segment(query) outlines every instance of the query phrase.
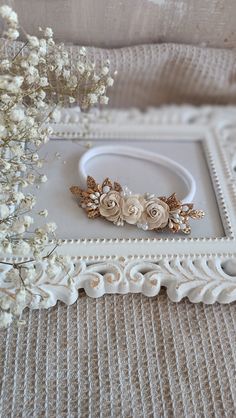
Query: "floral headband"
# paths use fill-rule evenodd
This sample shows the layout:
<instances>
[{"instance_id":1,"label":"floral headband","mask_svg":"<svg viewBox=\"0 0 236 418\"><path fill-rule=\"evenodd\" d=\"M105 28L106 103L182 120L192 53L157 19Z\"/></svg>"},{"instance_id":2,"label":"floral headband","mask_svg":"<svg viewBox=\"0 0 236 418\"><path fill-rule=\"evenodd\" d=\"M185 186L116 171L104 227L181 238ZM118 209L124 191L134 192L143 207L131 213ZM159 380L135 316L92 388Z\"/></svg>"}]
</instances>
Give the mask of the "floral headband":
<instances>
[{"instance_id":1,"label":"floral headband","mask_svg":"<svg viewBox=\"0 0 236 418\"><path fill-rule=\"evenodd\" d=\"M75 197L79 198L81 207L86 211L88 217L92 219L101 217L113 223L118 226L122 226L126 223L134 225L146 231L147 230L159 231L164 229L168 229L175 233L180 231L186 234L191 233L191 228L189 222L190 219L202 219L204 215L203 210L195 210L192 203L184 203L179 200L174 192L170 197L159 197L154 194L146 193L144 195L138 194L133 194L127 187L123 187L118 183L106 178L101 184L97 183L93 177L87 176L86 181L87 189L83 189L77 186L73 186L69 189ZM85 174L84 165L89 159L100 154L109 153L124 155L130 155L144 159L154 160L153 154L143 150L137 150L134 156L134 149L127 147L111 147L107 146L91 150L84 154L80 161L79 166L80 177L84 178ZM169 159L155 154L157 161L165 166L167 162L183 179L183 169L191 189L188 195L191 197L195 191L195 183L189 172L181 166Z\"/></svg>"},{"instance_id":2,"label":"floral headband","mask_svg":"<svg viewBox=\"0 0 236 418\"><path fill-rule=\"evenodd\" d=\"M72 194L79 198L81 207L85 209L88 217L93 219L98 217L102 217L118 226L122 226L126 223L134 225L144 230L151 230L158 231L167 228L175 233L181 231L186 234L190 234L191 230L189 223L190 218L195 219L201 219L204 215L203 210L193 210L193 204L183 204L177 198L175 193L168 197L157 197L156 195L147 193L143 195L133 194L126 188L122 188L120 184L116 182L113 183L109 178L105 179L102 184L98 184L91 176L87 176L87 190L83 190L76 186L70 188Z\"/></svg>"}]
</instances>

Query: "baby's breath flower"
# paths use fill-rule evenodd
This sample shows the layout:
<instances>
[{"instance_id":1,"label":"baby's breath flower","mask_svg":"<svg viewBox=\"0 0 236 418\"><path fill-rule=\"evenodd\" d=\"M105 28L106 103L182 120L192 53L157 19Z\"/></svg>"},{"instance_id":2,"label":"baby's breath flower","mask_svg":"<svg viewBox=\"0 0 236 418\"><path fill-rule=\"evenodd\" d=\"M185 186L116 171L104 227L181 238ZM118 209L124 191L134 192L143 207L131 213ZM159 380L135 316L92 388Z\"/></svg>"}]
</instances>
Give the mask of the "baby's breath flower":
<instances>
[{"instance_id":1,"label":"baby's breath flower","mask_svg":"<svg viewBox=\"0 0 236 418\"><path fill-rule=\"evenodd\" d=\"M102 73L104 76L108 74L109 72L109 67L105 66L102 68Z\"/></svg>"},{"instance_id":2,"label":"baby's breath flower","mask_svg":"<svg viewBox=\"0 0 236 418\"><path fill-rule=\"evenodd\" d=\"M29 55L28 57L28 61L31 65L35 66L38 65L39 61L39 57L36 52L32 51Z\"/></svg>"},{"instance_id":3,"label":"baby's breath flower","mask_svg":"<svg viewBox=\"0 0 236 418\"><path fill-rule=\"evenodd\" d=\"M49 125L52 121L57 123L61 121L61 111L54 105L78 103L84 110L97 103L107 104L106 88L113 85L113 79L109 75L110 62L106 61L102 70L98 71L94 62L90 62L85 47L80 48L78 62L72 65L68 53L63 44L55 45L52 28L46 28L41 34L42 38L26 34L27 42L13 59L4 56L4 48L0 49L0 154L0 252L12 261L12 267L5 276L6 283L10 283L11 292L15 292L11 298L0 289L0 326L6 326L10 324L12 319L20 316L28 298L35 303L42 303L40 296L32 296L32 290L37 277L37 268L31 263L37 263L49 257L48 264L48 272L49 278L61 270L62 266L69 265L70 261L51 253L45 256L45 251L51 240L56 242L55 237L56 224L52 222L47 223L39 228L31 229L34 220L30 213L37 202L32 194L25 194L21 191L29 186L39 188L39 182L43 183L47 181L47 176L39 171L44 161L40 159L38 152L39 147L48 142L49 138L53 133L53 129ZM9 42L18 38L19 34L18 19L16 13L8 6L1 6L0 13L6 24L5 37ZM27 260L17 265L13 262L15 258L20 256ZM48 217L48 210L44 209L36 213L43 217ZM87 130L88 120L83 119ZM70 287L74 284L69 279ZM60 94L55 93L57 87Z\"/></svg>"},{"instance_id":4,"label":"baby's breath flower","mask_svg":"<svg viewBox=\"0 0 236 418\"><path fill-rule=\"evenodd\" d=\"M40 39L39 44L40 46L38 51L40 56L44 57L47 53L47 43L45 39ZM42 60L41 61L42 63Z\"/></svg>"},{"instance_id":5,"label":"baby's breath flower","mask_svg":"<svg viewBox=\"0 0 236 418\"><path fill-rule=\"evenodd\" d=\"M77 65L77 69L81 75L82 74L85 72L85 67L83 63L78 63Z\"/></svg>"},{"instance_id":6,"label":"baby's breath flower","mask_svg":"<svg viewBox=\"0 0 236 418\"><path fill-rule=\"evenodd\" d=\"M12 246L10 242L6 239L5 238L2 242L3 250L7 255L12 254Z\"/></svg>"},{"instance_id":7,"label":"baby's breath flower","mask_svg":"<svg viewBox=\"0 0 236 418\"><path fill-rule=\"evenodd\" d=\"M1 101L5 103L9 103L11 99L11 97L7 94L2 94L0 98Z\"/></svg>"},{"instance_id":8,"label":"baby's breath flower","mask_svg":"<svg viewBox=\"0 0 236 418\"><path fill-rule=\"evenodd\" d=\"M0 7L0 14L2 18L7 20L10 24L16 24L18 23L18 19L17 15L12 9L12 8L7 5L4 5Z\"/></svg>"},{"instance_id":9,"label":"baby's breath flower","mask_svg":"<svg viewBox=\"0 0 236 418\"><path fill-rule=\"evenodd\" d=\"M38 168L42 168L43 166L43 162L41 161L37 161L36 165ZM36 142L37 142L37 141L36 140ZM37 145L37 144L36 143L36 145Z\"/></svg>"},{"instance_id":10,"label":"baby's breath flower","mask_svg":"<svg viewBox=\"0 0 236 418\"><path fill-rule=\"evenodd\" d=\"M47 177L44 173L44 175L42 175L39 177L39 181L42 183L48 182L47 181Z\"/></svg>"},{"instance_id":11,"label":"baby's breath flower","mask_svg":"<svg viewBox=\"0 0 236 418\"><path fill-rule=\"evenodd\" d=\"M69 87L73 88L71 89L76 88L78 81L77 77L76 75L72 75L68 81L68 82Z\"/></svg>"},{"instance_id":12,"label":"baby's breath flower","mask_svg":"<svg viewBox=\"0 0 236 418\"><path fill-rule=\"evenodd\" d=\"M9 207L5 204L0 204L0 218L1 220L6 219L9 215Z\"/></svg>"},{"instance_id":13,"label":"baby's breath flower","mask_svg":"<svg viewBox=\"0 0 236 418\"><path fill-rule=\"evenodd\" d=\"M94 74L93 79L94 82L97 83L100 81L100 77L98 75Z\"/></svg>"},{"instance_id":14,"label":"baby's breath flower","mask_svg":"<svg viewBox=\"0 0 236 418\"><path fill-rule=\"evenodd\" d=\"M17 93L18 93L19 90L24 80L25 79L21 76L16 76L0 75L0 88L1 90L5 90L6 92Z\"/></svg>"},{"instance_id":15,"label":"baby's breath flower","mask_svg":"<svg viewBox=\"0 0 236 418\"><path fill-rule=\"evenodd\" d=\"M26 215L22 217L23 225L24 223L25 228L28 228L30 226L34 223L34 219L30 216L28 215Z\"/></svg>"},{"instance_id":16,"label":"baby's breath flower","mask_svg":"<svg viewBox=\"0 0 236 418\"><path fill-rule=\"evenodd\" d=\"M100 103L103 105L107 105L109 100L110 99L106 96L101 96L100 99Z\"/></svg>"},{"instance_id":17,"label":"baby's breath flower","mask_svg":"<svg viewBox=\"0 0 236 418\"><path fill-rule=\"evenodd\" d=\"M101 96L102 95L105 93L106 89L104 85L101 85L98 90L98 92Z\"/></svg>"},{"instance_id":18,"label":"baby's breath flower","mask_svg":"<svg viewBox=\"0 0 236 418\"><path fill-rule=\"evenodd\" d=\"M4 71L9 70L11 66L11 64L9 60L8 59L4 59L0 64L0 69Z\"/></svg>"},{"instance_id":19,"label":"baby's breath flower","mask_svg":"<svg viewBox=\"0 0 236 418\"><path fill-rule=\"evenodd\" d=\"M31 252L31 248L29 243L24 240L20 240L22 241L14 245L13 249L13 253L18 256L27 256Z\"/></svg>"},{"instance_id":20,"label":"baby's breath flower","mask_svg":"<svg viewBox=\"0 0 236 418\"><path fill-rule=\"evenodd\" d=\"M32 154L31 159L33 162L37 162L39 159L39 155L37 153L33 153L35 154Z\"/></svg>"},{"instance_id":21,"label":"baby's breath flower","mask_svg":"<svg viewBox=\"0 0 236 418\"><path fill-rule=\"evenodd\" d=\"M39 90L37 94L38 94L38 98L42 100L44 100L46 96L46 95L45 91L41 89L42 90Z\"/></svg>"},{"instance_id":22,"label":"baby's breath flower","mask_svg":"<svg viewBox=\"0 0 236 418\"><path fill-rule=\"evenodd\" d=\"M23 220L17 220L16 222L15 220L15 224L14 222L12 226L12 230L14 233L23 234L25 231L25 227L22 221Z\"/></svg>"},{"instance_id":23,"label":"baby's breath flower","mask_svg":"<svg viewBox=\"0 0 236 418\"><path fill-rule=\"evenodd\" d=\"M19 33L16 29L12 28L10 28L4 33L7 38L11 40L15 40L19 37Z\"/></svg>"},{"instance_id":24,"label":"baby's breath flower","mask_svg":"<svg viewBox=\"0 0 236 418\"><path fill-rule=\"evenodd\" d=\"M3 19L9 19L12 13L12 8L7 5L4 5L0 7L0 14Z\"/></svg>"},{"instance_id":25,"label":"baby's breath flower","mask_svg":"<svg viewBox=\"0 0 236 418\"><path fill-rule=\"evenodd\" d=\"M57 227L56 223L52 222L48 223L45 225L45 230L47 233L51 233L54 232L57 228Z\"/></svg>"},{"instance_id":26,"label":"baby's breath flower","mask_svg":"<svg viewBox=\"0 0 236 418\"><path fill-rule=\"evenodd\" d=\"M5 126L1 125L0 126L0 138L2 138L6 136L7 132Z\"/></svg>"},{"instance_id":27,"label":"baby's breath flower","mask_svg":"<svg viewBox=\"0 0 236 418\"><path fill-rule=\"evenodd\" d=\"M29 173L27 177L27 179L28 183L32 185L32 183L33 185L36 179L36 176L32 173Z\"/></svg>"},{"instance_id":28,"label":"baby's breath flower","mask_svg":"<svg viewBox=\"0 0 236 418\"><path fill-rule=\"evenodd\" d=\"M65 68L63 72L63 76L67 81L69 79L70 75L71 75L70 70L66 69Z\"/></svg>"},{"instance_id":29,"label":"baby's breath flower","mask_svg":"<svg viewBox=\"0 0 236 418\"><path fill-rule=\"evenodd\" d=\"M19 181L19 186L23 188L26 188L28 186L28 182L24 179L22 177Z\"/></svg>"},{"instance_id":30,"label":"baby's breath flower","mask_svg":"<svg viewBox=\"0 0 236 418\"><path fill-rule=\"evenodd\" d=\"M89 103L92 104L92 105L97 103L98 102L98 98L97 94L93 93L92 93L88 95Z\"/></svg>"},{"instance_id":31,"label":"baby's breath flower","mask_svg":"<svg viewBox=\"0 0 236 418\"><path fill-rule=\"evenodd\" d=\"M114 83L114 79L112 77L108 77L106 84L107 82L107 86L111 87L111 85L112 87Z\"/></svg>"},{"instance_id":32,"label":"baby's breath flower","mask_svg":"<svg viewBox=\"0 0 236 418\"><path fill-rule=\"evenodd\" d=\"M42 210L41 210L38 214L43 217L47 217L48 215L48 210L46 209Z\"/></svg>"},{"instance_id":33,"label":"baby's breath flower","mask_svg":"<svg viewBox=\"0 0 236 418\"><path fill-rule=\"evenodd\" d=\"M24 154L24 150L22 146L23 145L13 145L11 148L12 153L13 151L14 156L22 156Z\"/></svg>"},{"instance_id":34,"label":"baby's breath flower","mask_svg":"<svg viewBox=\"0 0 236 418\"><path fill-rule=\"evenodd\" d=\"M19 191L18 192L14 192L12 195L12 201L17 204L19 204L24 198L25 197L23 193Z\"/></svg>"},{"instance_id":35,"label":"baby's breath flower","mask_svg":"<svg viewBox=\"0 0 236 418\"><path fill-rule=\"evenodd\" d=\"M39 81L40 86L43 87L47 86L48 85L48 81L47 77L41 77Z\"/></svg>"},{"instance_id":36,"label":"baby's breath flower","mask_svg":"<svg viewBox=\"0 0 236 418\"><path fill-rule=\"evenodd\" d=\"M10 297L6 296L2 296L4 297L1 297L0 302L0 308L4 309L2 310L6 310L10 309L11 305L11 301Z\"/></svg>"},{"instance_id":37,"label":"baby's breath flower","mask_svg":"<svg viewBox=\"0 0 236 418\"><path fill-rule=\"evenodd\" d=\"M21 202L21 207L25 209L28 209L29 210L33 208L36 203L36 200L34 196L30 195L26 195L22 201Z\"/></svg>"},{"instance_id":38,"label":"baby's breath flower","mask_svg":"<svg viewBox=\"0 0 236 418\"><path fill-rule=\"evenodd\" d=\"M30 47L35 48L39 47L39 39L35 36L31 36L29 35L27 36Z\"/></svg>"},{"instance_id":39,"label":"baby's breath flower","mask_svg":"<svg viewBox=\"0 0 236 418\"><path fill-rule=\"evenodd\" d=\"M3 311L1 312L0 313L0 328L5 328L9 326L12 322L13 321L13 317L12 313L7 312Z\"/></svg>"},{"instance_id":40,"label":"baby's breath flower","mask_svg":"<svg viewBox=\"0 0 236 418\"><path fill-rule=\"evenodd\" d=\"M79 53L81 56L85 56L86 54L86 48L85 47L81 47L79 51Z\"/></svg>"},{"instance_id":41,"label":"baby's breath flower","mask_svg":"<svg viewBox=\"0 0 236 418\"><path fill-rule=\"evenodd\" d=\"M56 108L52 113L52 118L54 122L60 122L61 116L61 112L60 110Z\"/></svg>"},{"instance_id":42,"label":"baby's breath flower","mask_svg":"<svg viewBox=\"0 0 236 418\"><path fill-rule=\"evenodd\" d=\"M49 137L47 134L43 139L43 143L45 144L49 141ZM53 132L53 131L52 130L52 132Z\"/></svg>"},{"instance_id":43,"label":"baby's breath flower","mask_svg":"<svg viewBox=\"0 0 236 418\"><path fill-rule=\"evenodd\" d=\"M52 47L53 45L54 47L55 43L53 39L51 38L49 38L47 42L48 46Z\"/></svg>"},{"instance_id":44,"label":"baby's breath flower","mask_svg":"<svg viewBox=\"0 0 236 418\"><path fill-rule=\"evenodd\" d=\"M20 62L20 67L24 69L28 68L29 64L27 61L23 60Z\"/></svg>"},{"instance_id":45,"label":"baby's breath flower","mask_svg":"<svg viewBox=\"0 0 236 418\"><path fill-rule=\"evenodd\" d=\"M53 36L53 32L51 28L47 27L45 30L44 35L46 38L52 38Z\"/></svg>"},{"instance_id":46,"label":"baby's breath flower","mask_svg":"<svg viewBox=\"0 0 236 418\"><path fill-rule=\"evenodd\" d=\"M13 78L13 82L16 88L22 87L21 86L22 84L24 80L25 79L21 76L16 76Z\"/></svg>"}]
</instances>

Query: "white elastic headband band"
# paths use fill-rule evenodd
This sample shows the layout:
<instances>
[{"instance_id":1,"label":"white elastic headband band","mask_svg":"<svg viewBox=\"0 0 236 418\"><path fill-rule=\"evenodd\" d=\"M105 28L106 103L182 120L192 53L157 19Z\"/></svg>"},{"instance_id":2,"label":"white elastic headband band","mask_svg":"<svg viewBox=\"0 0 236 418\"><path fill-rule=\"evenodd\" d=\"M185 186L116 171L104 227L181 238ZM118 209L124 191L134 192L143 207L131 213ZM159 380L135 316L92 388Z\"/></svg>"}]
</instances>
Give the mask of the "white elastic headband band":
<instances>
[{"instance_id":1,"label":"white elastic headband band","mask_svg":"<svg viewBox=\"0 0 236 418\"><path fill-rule=\"evenodd\" d=\"M178 163L167 157L148 151L142 149L125 146L116 146L106 145L92 148L84 153L80 159L78 165L78 169L80 178L81 186L86 187L86 184L88 173L86 173L86 165L88 161L95 157L106 154L120 155L132 157L132 158L150 161L166 167L175 173L179 177L183 180L187 188L187 192L186 196L182 200L183 202L190 203L192 202L195 195L196 189L196 184L194 179L190 172L185 168Z\"/></svg>"}]
</instances>

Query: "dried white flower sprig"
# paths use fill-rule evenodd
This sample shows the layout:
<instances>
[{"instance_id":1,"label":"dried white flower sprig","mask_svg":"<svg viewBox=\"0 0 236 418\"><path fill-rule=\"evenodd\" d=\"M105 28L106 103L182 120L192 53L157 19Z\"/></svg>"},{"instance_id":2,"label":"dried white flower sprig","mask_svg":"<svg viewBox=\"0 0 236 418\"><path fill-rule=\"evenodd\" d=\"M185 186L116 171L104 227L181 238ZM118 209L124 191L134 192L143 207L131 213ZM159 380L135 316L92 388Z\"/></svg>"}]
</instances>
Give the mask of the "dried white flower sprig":
<instances>
[{"instance_id":1,"label":"dried white flower sprig","mask_svg":"<svg viewBox=\"0 0 236 418\"><path fill-rule=\"evenodd\" d=\"M39 30L43 34L40 38L23 33L25 41L14 56L10 57L6 54L6 44L16 40L22 30L19 25L17 15L9 6L5 5L0 8L0 14L6 26L0 46L0 254L7 260L0 263L9 266L8 278L16 288L16 293L9 292L4 286L0 288L0 327L9 325L14 317L20 317L21 313L29 299L35 297L32 293L32 284L36 278L36 271L35 262L47 259L51 267L64 262L62 258L52 254L58 244L55 234L56 226L55 222L50 222L39 228L33 228L34 220L32 214L32 210L36 202L35 196L25 191L28 186L37 185L47 181L46 175L40 172L43 162L38 153L39 148L48 141L52 131L49 122L58 119L57 106L75 103L84 111L97 103L108 104L108 98L106 92L108 87L113 85L113 79L110 75L109 61L98 73L94 64L88 59L86 49L82 47L79 53L79 59L75 64L71 64L68 53L63 44L55 45L52 29L47 27L45 31ZM43 208L39 213L43 218L48 215L47 209ZM23 262L14 261L19 256L23 258ZM41 295L42 301L45 295Z\"/></svg>"}]
</instances>

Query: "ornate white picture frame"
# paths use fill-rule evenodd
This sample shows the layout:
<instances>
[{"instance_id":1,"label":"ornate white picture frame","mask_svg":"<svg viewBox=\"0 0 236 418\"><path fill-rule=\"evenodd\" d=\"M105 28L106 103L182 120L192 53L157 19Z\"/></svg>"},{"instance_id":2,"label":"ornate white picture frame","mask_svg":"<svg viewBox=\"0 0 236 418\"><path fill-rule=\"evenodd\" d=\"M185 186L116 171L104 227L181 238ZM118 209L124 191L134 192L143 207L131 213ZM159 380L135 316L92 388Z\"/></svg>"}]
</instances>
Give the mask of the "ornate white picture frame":
<instances>
[{"instance_id":1,"label":"ornate white picture frame","mask_svg":"<svg viewBox=\"0 0 236 418\"><path fill-rule=\"evenodd\" d=\"M30 308L51 307L59 300L69 304L74 303L78 296L78 289L84 289L88 296L99 297L107 293L142 293L147 296L153 296L159 293L160 287L164 286L171 300L177 302L187 296L191 302L213 303L217 301L221 303L228 303L236 300L236 143L236 108L213 108L171 107L158 110L152 109L144 113L135 110L123 111L104 111L97 122L93 122L91 117L89 134L81 139L85 141L131 140L140 141L169 141L172 145L176 141L187 142L201 142L215 198L223 233L197 236L184 236L180 235L155 237L147 236L126 238L84 237L79 239L62 237L58 252L69 257L66 263L49 280L46 273L47 260L37 263L38 276L31 289L35 296L30 303ZM54 128L56 138L79 140L80 136L79 112L75 109L63 112L60 122ZM4 275L8 271L8 266L1 266L1 280L5 287ZM206 213L206 219L212 217L211 213ZM42 292L45 296L42 301L39 296ZM45 200L43 188L40 193Z\"/></svg>"}]
</instances>

